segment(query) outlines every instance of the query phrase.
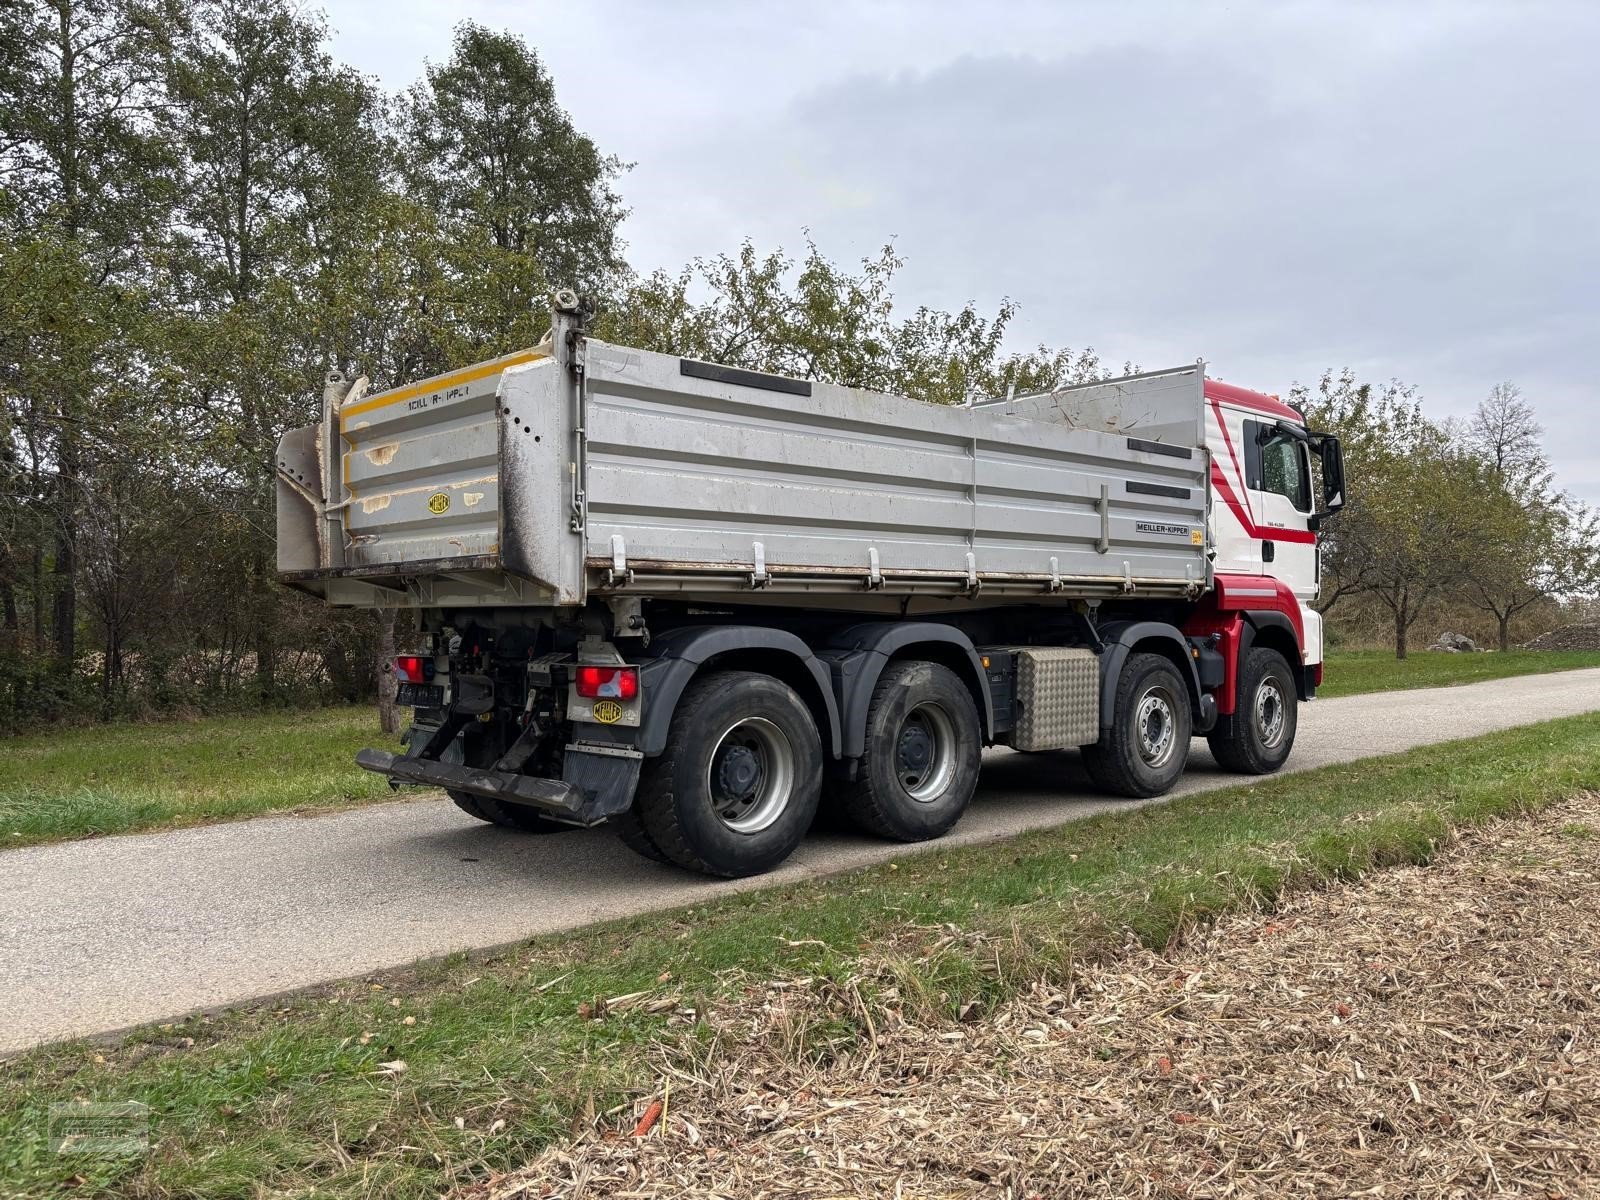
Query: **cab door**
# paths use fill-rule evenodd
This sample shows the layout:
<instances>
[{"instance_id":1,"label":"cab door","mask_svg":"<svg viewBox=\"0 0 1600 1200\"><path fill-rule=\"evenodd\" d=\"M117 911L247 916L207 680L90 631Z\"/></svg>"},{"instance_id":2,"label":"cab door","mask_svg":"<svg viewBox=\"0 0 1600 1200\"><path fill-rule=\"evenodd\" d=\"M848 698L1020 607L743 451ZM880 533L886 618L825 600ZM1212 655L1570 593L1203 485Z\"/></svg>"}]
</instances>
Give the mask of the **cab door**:
<instances>
[{"instance_id":1,"label":"cab door","mask_svg":"<svg viewBox=\"0 0 1600 1200\"><path fill-rule=\"evenodd\" d=\"M1305 441L1279 431L1275 422L1245 420L1244 440L1247 487L1257 519L1257 533L1261 540L1261 572L1284 581L1300 599L1315 599L1319 582L1319 563L1316 536L1309 526L1313 508L1309 451Z\"/></svg>"}]
</instances>

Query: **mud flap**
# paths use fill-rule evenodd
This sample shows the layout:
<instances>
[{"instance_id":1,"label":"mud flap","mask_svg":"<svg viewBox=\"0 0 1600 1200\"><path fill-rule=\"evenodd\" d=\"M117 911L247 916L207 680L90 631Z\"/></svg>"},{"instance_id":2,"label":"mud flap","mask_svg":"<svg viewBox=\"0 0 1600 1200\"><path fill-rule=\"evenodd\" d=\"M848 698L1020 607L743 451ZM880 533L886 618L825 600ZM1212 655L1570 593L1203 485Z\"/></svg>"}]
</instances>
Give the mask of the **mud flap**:
<instances>
[{"instance_id":1,"label":"mud flap","mask_svg":"<svg viewBox=\"0 0 1600 1200\"><path fill-rule=\"evenodd\" d=\"M620 814L631 806L637 786L644 756L639 750L622 746L578 743L567 745L563 763L563 781L578 790L585 798L585 819L591 821Z\"/></svg>"}]
</instances>

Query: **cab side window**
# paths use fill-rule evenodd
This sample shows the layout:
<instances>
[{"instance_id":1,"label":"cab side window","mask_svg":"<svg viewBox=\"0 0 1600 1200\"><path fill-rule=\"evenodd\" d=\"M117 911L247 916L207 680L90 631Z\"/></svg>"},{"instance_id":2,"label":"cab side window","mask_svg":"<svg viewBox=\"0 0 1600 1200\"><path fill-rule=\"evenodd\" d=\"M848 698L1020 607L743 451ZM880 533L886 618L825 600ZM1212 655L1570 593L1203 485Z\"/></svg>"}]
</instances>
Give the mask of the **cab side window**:
<instances>
[{"instance_id":1,"label":"cab side window","mask_svg":"<svg viewBox=\"0 0 1600 1200\"><path fill-rule=\"evenodd\" d=\"M1271 427L1263 423L1247 422L1248 430L1247 443L1249 447L1250 485L1260 490L1285 496L1300 512L1311 512L1310 480L1307 460L1300 443L1291 437L1271 432Z\"/></svg>"}]
</instances>

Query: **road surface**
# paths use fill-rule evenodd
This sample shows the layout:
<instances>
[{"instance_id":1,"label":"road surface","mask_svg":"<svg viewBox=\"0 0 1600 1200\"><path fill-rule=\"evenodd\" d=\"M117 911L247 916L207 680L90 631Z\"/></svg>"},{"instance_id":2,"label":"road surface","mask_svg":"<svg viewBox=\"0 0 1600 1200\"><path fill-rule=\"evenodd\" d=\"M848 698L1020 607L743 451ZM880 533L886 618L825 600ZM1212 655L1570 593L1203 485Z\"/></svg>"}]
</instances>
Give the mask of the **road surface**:
<instances>
[{"instance_id":1,"label":"road surface","mask_svg":"<svg viewBox=\"0 0 1600 1200\"><path fill-rule=\"evenodd\" d=\"M0 851L0 1052L185 1014L467 949L500 945L526 937L873 863L918 850L851 835L812 836L783 868L758 880L715 882L638 858L602 829L528 837L480 824L444 800L426 798L314 816L269 817L212 826ZM1301 770L1600 709L1600 668L1446 688L1321 700L1304 707L1291 768ZM1122 807L1088 792L1074 753L1028 756L995 750L989 756L974 807L942 845L988 841ZM1217 770L1199 741L1188 774L1174 796L1241 782Z\"/></svg>"}]
</instances>

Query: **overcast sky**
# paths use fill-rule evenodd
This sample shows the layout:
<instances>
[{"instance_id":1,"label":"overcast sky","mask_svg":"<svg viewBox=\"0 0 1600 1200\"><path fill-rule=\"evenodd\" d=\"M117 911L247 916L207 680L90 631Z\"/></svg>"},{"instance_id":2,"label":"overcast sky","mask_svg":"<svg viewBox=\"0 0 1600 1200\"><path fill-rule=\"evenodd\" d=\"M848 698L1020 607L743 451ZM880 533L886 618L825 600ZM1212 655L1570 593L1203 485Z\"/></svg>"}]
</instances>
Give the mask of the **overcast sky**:
<instances>
[{"instance_id":1,"label":"overcast sky","mask_svg":"<svg viewBox=\"0 0 1600 1200\"><path fill-rule=\"evenodd\" d=\"M797 248L807 227L830 258L858 260L892 237L907 262L896 293L907 304L1020 303L1016 342L1095 347L1109 363L1132 359L1147 369L1205 358L1214 376L1277 393L1332 366L1417 383L1435 415L1468 412L1496 381L1515 380L1538 406L1563 485L1600 502L1600 139L1600 3L1159 3L1154 0L1015 4L729 0L439 3L435 0L325 0L338 57L398 88L449 54L450 25L464 17L524 34L552 70L561 102L602 148L636 164L623 180L629 261L642 272L733 248L747 235L761 247Z\"/></svg>"}]
</instances>

